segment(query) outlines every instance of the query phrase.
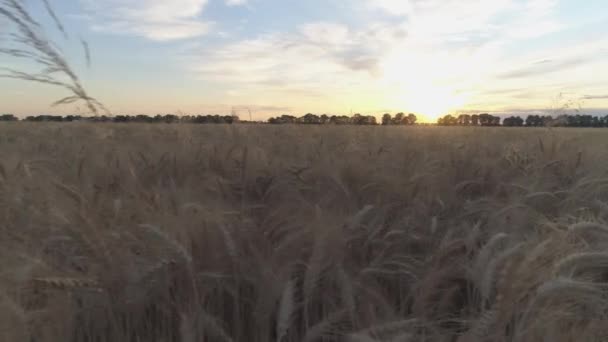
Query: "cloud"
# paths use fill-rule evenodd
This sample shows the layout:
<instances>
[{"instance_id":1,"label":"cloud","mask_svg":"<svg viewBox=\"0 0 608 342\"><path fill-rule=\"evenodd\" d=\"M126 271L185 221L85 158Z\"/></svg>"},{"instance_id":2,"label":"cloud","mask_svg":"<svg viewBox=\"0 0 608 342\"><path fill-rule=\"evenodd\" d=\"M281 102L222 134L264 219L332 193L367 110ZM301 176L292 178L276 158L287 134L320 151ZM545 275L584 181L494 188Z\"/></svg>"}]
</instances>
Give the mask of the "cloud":
<instances>
[{"instance_id":1,"label":"cloud","mask_svg":"<svg viewBox=\"0 0 608 342\"><path fill-rule=\"evenodd\" d=\"M370 7L377 9L383 10L388 13L397 16L401 16L406 15L411 13L412 7L410 1L404 0L374 0L369 3Z\"/></svg>"},{"instance_id":2,"label":"cloud","mask_svg":"<svg viewBox=\"0 0 608 342\"><path fill-rule=\"evenodd\" d=\"M551 73L582 65L589 61L589 58L578 57L560 61L544 60L532 64L523 68L516 69L499 75L499 78L507 79L514 78L523 78Z\"/></svg>"},{"instance_id":3,"label":"cloud","mask_svg":"<svg viewBox=\"0 0 608 342\"><path fill-rule=\"evenodd\" d=\"M120 34L131 34L157 41L165 41L189 38L203 35L209 32L212 23L199 19L209 0L174 0L170 1L160 0L81 0L85 9L92 17L92 29L99 31Z\"/></svg>"},{"instance_id":4,"label":"cloud","mask_svg":"<svg viewBox=\"0 0 608 342\"><path fill-rule=\"evenodd\" d=\"M585 95L580 99L587 100L593 100L604 99L608 99L608 95Z\"/></svg>"},{"instance_id":5,"label":"cloud","mask_svg":"<svg viewBox=\"0 0 608 342\"><path fill-rule=\"evenodd\" d=\"M536 38L563 29L556 16L557 0L353 0L353 8L361 9L359 22L347 25L339 22L313 22L283 31L265 31L246 39L239 39L191 50L181 56L180 62L201 80L229 89L236 94L254 96L287 95L305 98L326 96L323 100L349 102L354 98L415 111L430 106L424 103L436 98L450 104L478 100L487 95L480 91L465 90L485 89L489 82L538 76L543 72L551 72L551 68L567 67L561 55L551 55L551 61L545 55L531 59L511 58L508 44L518 45L523 41ZM497 78L497 70L508 70L518 63L523 67L503 73L504 78ZM507 93L508 98L526 97L526 91ZM522 85L508 82L495 88L517 88ZM531 66L529 60L540 63Z\"/></svg>"},{"instance_id":6,"label":"cloud","mask_svg":"<svg viewBox=\"0 0 608 342\"><path fill-rule=\"evenodd\" d=\"M546 44L538 50L532 41L567 28L557 14L558 0L352 0L358 20L345 22L313 22L278 31L260 31L240 40L236 34L225 41L189 50L181 55L180 63L201 80L214 85L242 103L253 103L252 98L269 103L272 98L290 99L296 96L301 103L322 102L329 107L331 101L350 107L352 102L369 102L369 108L390 107L405 111L441 111L449 105L472 104L495 104L497 108L520 102L535 105L543 105L558 92L577 82L578 91L588 94L597 90L588 86L589 80L581 77L580 70L587 70L589 64L599 62L590 55L598 52L599 43L586 39L558 45ZM567 72L569 79L558 79L561 72Z\"/></svg>"},{"instance_id":7,"label":"cloud","mask_svg":"<svg viewBox=\"0 0 608 342\"><path fill-rule=\"evenodd\" d=\"M401 27L390 27L377 24L363 30L354 30L346 26L334 23L319 22L303 25L294 33L275 33L262 35L256 38L244 40L210 49L196 49L185 56L194 71L203 79L221 83L259 85L270 87L284 87L288 85L296 85L304 87L327 87L341 82L344 78L373 77L379 73L382 55L393 46L408 37Z\"/></svg>"},{"instance_id":8,"label":"cloud","mask_svg":"<svg viewBox=\"0 0 608 342\"><path fill-rule=\"evenodd\" d=\"M233 109L238 112L245 112L249 111L254 112L289 112L293 110L293 108L288 106L266 105L257 105L254 104L250 105L241 105L233 106Z\"/></svg>"},{"instance_id":9,"label":"cloud","mask_svg":"<svg viewBox=\"0 0 608 342\"><path fill-rule=\"evenodd\" d=\"M557 0L439 0L364 0L368 7L379 9L390 15L407 17L410 29L414 34L437 42L454 41L461 42L506 38L526 38L535 37L556 31L561 27L554 14L558 4Z\"/></svg>"},{"instance_id":10,"label":"cloud","mask_svg":"<svg viewBox=\"0 0 608 342\"><path fill-rule=\"evenodd\" d=\"M246 5L248 2L248 0L226 0L226 2L225 2L227 6L239 6Z\"/></svg>"}]
</instances>

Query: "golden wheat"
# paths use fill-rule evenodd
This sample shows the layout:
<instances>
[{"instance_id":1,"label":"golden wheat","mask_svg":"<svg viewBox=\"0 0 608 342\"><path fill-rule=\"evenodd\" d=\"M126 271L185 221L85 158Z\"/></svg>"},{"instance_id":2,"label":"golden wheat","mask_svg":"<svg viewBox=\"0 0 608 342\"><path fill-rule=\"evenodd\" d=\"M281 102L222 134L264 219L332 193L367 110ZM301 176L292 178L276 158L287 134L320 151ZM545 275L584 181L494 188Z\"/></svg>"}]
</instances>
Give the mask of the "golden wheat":
<instances>
[{"instance_id":1,"label":"golden wheat","mask_svg":"<svg viewBox=\"0 0 608 342\"><path fill-rule=\"evenodd\" d=\"M0 327L0 341L26 340L47 341L278 341L482 341L599 341L608 335L607 191L608 131L588 129L525 129L426 127L242 126L67 124L21 122L0 127Z\"/></svg>"}]
</instances>

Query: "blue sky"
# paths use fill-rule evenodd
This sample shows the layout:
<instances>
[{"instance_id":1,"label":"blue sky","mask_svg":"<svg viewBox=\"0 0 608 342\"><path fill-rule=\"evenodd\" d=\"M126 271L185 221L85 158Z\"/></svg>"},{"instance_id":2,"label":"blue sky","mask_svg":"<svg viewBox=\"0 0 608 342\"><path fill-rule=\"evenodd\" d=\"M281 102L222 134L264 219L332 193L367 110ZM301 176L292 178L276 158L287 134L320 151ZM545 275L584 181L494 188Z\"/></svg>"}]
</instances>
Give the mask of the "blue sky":
<instances>
[{"instance_id":1,"label":"blue sky","mask_svg":"<svg viewBox=\"0 0 608 342\"><path fill-rule=\"evenodd\" d=\"M285 112L297 114L309 112L342 114L353 111L371 114L400 111L415 112L428 121L448 112L470 111L521 112L561 107L568 100L591 112L608 108L608 5L604 0L420 0L128 0L54 0L53 6L70 33L68 41L52 33L81 75L87 88L115 113L223 113L252 111L258 119ZM0 111L21 114L75 112L74 106L50 108L49 104L64 95L61 90L14 80L0 79ZM52 32L53 26L39 0L27 0L28 7ZM92 68L86 68L78 40L80 35L90 43L93 59ZM7 66L28 67L2 56L1 62ZM5 35L11 28L0 21L0 34Z\"/></svg>"}]
</instances>

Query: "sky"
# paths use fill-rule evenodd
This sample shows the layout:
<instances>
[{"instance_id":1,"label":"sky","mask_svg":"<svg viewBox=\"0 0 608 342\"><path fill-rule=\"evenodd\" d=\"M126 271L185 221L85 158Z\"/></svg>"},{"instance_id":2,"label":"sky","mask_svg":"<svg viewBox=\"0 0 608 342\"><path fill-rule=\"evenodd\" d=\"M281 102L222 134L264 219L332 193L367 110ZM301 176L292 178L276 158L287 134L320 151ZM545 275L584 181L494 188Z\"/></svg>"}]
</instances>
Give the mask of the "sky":
<instances>
[{"instance_id":1,"label":"sky","mask_svg":"<svg viewBox=\"0 0 608 342\"><path fill-rule=\"evenodd\" d=\"M371 114L414 112L424 121L434 121L438 116L449 113L491 112L501 114L546 111L553 113L567 105L598 114L608 107L608 3L604 0L398 0L58 0L50 1L69 34L67 40L57 33L40 0L27 0L28 7L62 49L81 77L86 88L114 113L145 113L228 114L232 111L259 120L284 113ZM0 78L0 111L24 115L44 113L64 114L82 110L74 105L51 107L53 101L66 95L63 90L43 85ZM87 41L91 49L92 65L88 68L79 41L80 37ZM7 57L0 57L0 64L16 68L32 67ZM0 21L0 47L11 27Z\"/></svg>"}]
</instances>

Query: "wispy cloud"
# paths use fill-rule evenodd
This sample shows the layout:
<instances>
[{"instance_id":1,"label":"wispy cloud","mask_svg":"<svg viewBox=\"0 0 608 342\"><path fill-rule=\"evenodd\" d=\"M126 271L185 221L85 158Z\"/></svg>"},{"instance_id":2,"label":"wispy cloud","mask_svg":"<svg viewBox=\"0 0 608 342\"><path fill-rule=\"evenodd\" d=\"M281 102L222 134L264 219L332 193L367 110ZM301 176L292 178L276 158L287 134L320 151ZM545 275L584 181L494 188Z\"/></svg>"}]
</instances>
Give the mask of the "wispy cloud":
<instances>
[{"instance_id":1,"label":"wispy cloud","mask_svg":"<svg viewBox=\"0 0 608 342\"><path fill-rule=\"evenodd\" d=\"M239 6L246 5L248 2L248 0L226 0L226 2L225 2L227 6Z\"/></svg>"},{"instance_id":2,"label":"wispy cloud","mask_svg":"<svg viewBox=\"0 0 608 342\"><path fill-rule=\"evenodd\" d=\"M460 103L468 94L461 89L478 89L496 78L497 73L513 65L505 56L508 44L537 38L564 28L556 18L557 0L353 0L364 10L373 10L366 25L345 24L338 22L314 22L305 24L286 32L265 32L254 37L189 51L185 56L189 69L202 80L224 85L229 89L248 89L239 93L253 93L271 90L285 93L330 94L335 98L345 94L373 99L386 105L404 108L409 105L423 107L423 103L433 102L433 96L448 98L454 103ZM508 79L533 77L585 62L584 56L579 60L562 60L561 56L552 56L551 60L545 58L533 60L543 62L536 65L521 64L520 68L502 72L499 78ZM510 98L532 96L530 92L523 91L511 94ZM502 87L513 88L519 86L508 83Z\"/></svg>"},{"instance_id":3,"label":"wispy cloud","mask_svg":"<svg viewBox=\"0 0 608 342\"><path fill-rule=\"evenodd\" d=\"M411 31L415 34L437 42L448 40L463 42L482 39L487 37L500 38L526 38L542 35L559 29L560 25L553 15L558 4L558 0L495 0L491 1L483 0L364 0L368 7L380 9L391 15L407 17Z\"/></svg>"},{"instance_id":4,"label":"wispy cloud","mask_svg":"<svg viewBox=\"0 0 608 342\"><path fill-rule=\"evenodd\" d=\"M413 71L417 76L423 72L439 73L428 69L429 65L443 73L442 78L456 73L453 78L460 77L462 72L487 68L491 59L500 56L496 49L507 40L529 38L557 30L558 26L553 15L556 0L499 0L493 1L471 0L362 0L367 6L404 19L396 22L388 20L371 24L365 29L357 29L338 23L325 22L307 24L290 33L266 33L255 38L234 42L191 54L193 68L202 78L228 82L269 84L294 83L326 78L335 81L336 74L341 74L342 78L351 77L352 72L363 71L376 76L395 70L386 70L387 64L403 64L402 71ZM481 58L487 59L479 65Z\"/></svg>"},{"instance_id":5,"label":"wispy cloud","mask_svg":"<svg viewBox=\"0 0 608 342\"><path fill-rule=\"evenodd\" d=\"M568 27L574 20L563 20L562 0L351 0L330 0L328 8L319 8L324 0L306 1L297 6L302 13L294 13L293 4L287 1L212 0L187 0L78 0L86 4L88 20L99 31L141 36L154 41L177 40L205 35L213 28L214 34L201 39L192 39L178 44L170 51L176 55L175 62L192 78L187 80L212 94L213 100L223 103L246 103L268 112L317 105L328 110L360 105L357 110L379 108L443 111L447 106L473 105L486 109L504 108L513 104L544 105L557 93L573 89L580 94L593 94L586 98L598 106L605 102L601 85L591 85L593 75L607 66L605 39L576 33L579 28ZM252 10L242 17L244 12L225 7L246 6ZM556 41L554 33L570 30L563 40ZM290 20L271 20L273 16L289 16ZM338 6L341 13L328 13Z\"/></svg>"},{"instance_id":6,"label":"wispy cloud","mask_svg":"<svg viewBox=\"0 0 608 342\"><path fill-rule=\"evenodd\" d=\"M371 0L368 2L368 6L374 9L378 9L383 10L392 15L398 16L402 16L406 15L411 14L412 8L413 7L410 1L404 0Z\"/></svg>"},{"instance_id":7,"label":"wispy cloud","mask_svg":"<svg viewBox=\"0 0 608 342\"><path fill-rule=\"evenodd\" d=\"M243 84L273 86L281 87L287 84L326 87L344 79L340 75L362 72L364 77L377 74L380 67L382 54L407 37L403 28L380 25L376 25L364 30L354 30L344 25L322 22L303 25L296 32L266 34L253 39L244 40L210 49L206 48L192 51L186 56L192 68L202 79L233 84Z\"/></svg>"},{"instance_id":8,"label":"wispy cloud","mask_svg":"<svg viewBox=\"0 0 608 342\"><path fill-rule=\"evenodd\" d=\"M608 99L608 95L585 95L581 98L584 100L595 100Z\"/></svg>"},{"instance_id":9,"label":"wispy cloud","mask_svg":"<svg viewBox=\"0 0 608 342\"><path fill-rule=\"evenodd\" d=\"M81 0L86 11L92 14L92 26L93 30L122 34L129 34L141 36L156 41L167 41L194 37L206 34L210 29L211 23L200 18L208 0L173 0L169 1L163 0Z\"/></svg>"},{"instance_id":10,"label":"wispy cloud","mask_svg":"<svg viewBox=\"0 0 608 342\"><path fill-rule=\"evenodd\" d=\"M524 78L532 76L536 76L561 71L570 68L585 64L587 62L589 62L590 58L579 57L558 61L548 60L548 59L537 62L535 62L528 66L510 71L499 75L499 78L509 79L514 78Z\"/></svg>"}]
</instances>

